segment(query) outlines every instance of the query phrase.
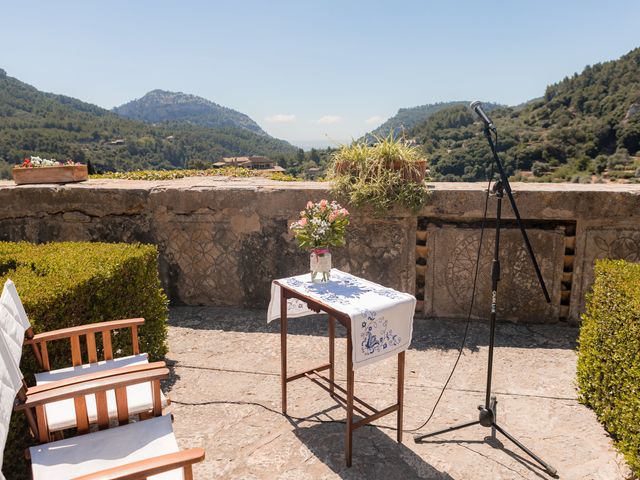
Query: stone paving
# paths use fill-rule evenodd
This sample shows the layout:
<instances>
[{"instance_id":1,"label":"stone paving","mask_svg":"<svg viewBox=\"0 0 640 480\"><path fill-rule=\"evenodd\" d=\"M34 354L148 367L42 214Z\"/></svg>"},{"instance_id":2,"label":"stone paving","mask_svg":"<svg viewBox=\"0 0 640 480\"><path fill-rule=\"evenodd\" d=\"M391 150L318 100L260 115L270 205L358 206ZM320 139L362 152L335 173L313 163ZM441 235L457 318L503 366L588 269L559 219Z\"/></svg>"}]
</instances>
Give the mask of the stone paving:
<instances>
[{"instance_id":1,"label":"stone paving","mask_svg":"<svg viewBox=\"0 0 640 480\"><path fill-rule=\"evenodd\" d=\"M173 375L164 387L173 403L170 408L175 417L174 429L182 448L201 446L206 449L206 460L195 468L196 478L205 479L475 479L530 479L551 478L501 434L496 441L483 441L490 433L489 429L477 426L432 438L428 443L416 444L408 432L402 445L395 442L395 414L354 432L353 468L346 468L343 455L344 411L319 387L304 379L289 384L289 418L280 414L279 351L279 321L266 325L266 311L203 307L175 307L170 312L168 361ZM498 423L557 469L561 479L626 479L629 471L591 410L577 403L575 373L577 328L564 325L498 325L494 370L494 391L498 398ZM407 353L405 393L405 430L417 427L426 419L454 362L465 325L463 321L439 321L415 319L412 347ZM437 411L423 433L477 418L477 407L484 399L488 329L485 323L474 321L462 359ZM316 316L289 320L289 344L290 372L303 370L326 362L328 341L325 317ZM355 392L360 398L382 408L394 402L396 362L390 359L356 370ZM344 382L345 348L344 331L339 326L336 351L337 379Z\"/></svg>"}]
</instances>

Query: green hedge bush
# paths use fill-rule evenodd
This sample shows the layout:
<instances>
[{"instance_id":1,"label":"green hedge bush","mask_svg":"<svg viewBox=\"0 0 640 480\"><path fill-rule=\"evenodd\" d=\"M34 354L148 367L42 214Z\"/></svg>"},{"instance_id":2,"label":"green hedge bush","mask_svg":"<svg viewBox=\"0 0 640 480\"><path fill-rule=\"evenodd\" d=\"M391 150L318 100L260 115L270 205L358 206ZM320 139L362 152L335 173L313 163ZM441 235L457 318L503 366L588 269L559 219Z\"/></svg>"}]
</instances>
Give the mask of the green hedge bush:
<instances>
[{"instance_id":1,"label":"green hedge bush","mask_svg":"<svg viewBox=\"0 0 640 480\"><path fill-rule=\"evenodd\" d=\"M149 354L151 360L161 359L167 352L166 336L168 309L168 300L160 286L156 247L152 245L91 243L56 243L40 244L0 242L0 289L8 277L14 282L34 330L37 333L73 326L125 318L145 317L145 324L139 328L140 350ZM4 457L3 471L8 478L29 478L29 469L22 452L30 442L24 414L14 414ZM52 368L71 366L69 341L56 341L47 345ZM21 369L28 384L33 384L33 373L40 371L30 348L24 348ZM113 336L114 355L121 356L131 354L131 339L127 329ZM98 348L102 347L98 335Z\"/></svg>"},{"instance_id":2,"label":"green hedge bush","mask_svg":"<svg viewBox=\"0 0 640 480\"><path fill-rule=\"evenodd\" d=\"M596 263L594 288L587 298L587 308L582 320L579 342L577 372L581 401L592 408L601 422L614 438L618 447L624 454L629 464L636 474L640 472L640 265L619 260L603 260Z\"/></svg>"}]
</instances>

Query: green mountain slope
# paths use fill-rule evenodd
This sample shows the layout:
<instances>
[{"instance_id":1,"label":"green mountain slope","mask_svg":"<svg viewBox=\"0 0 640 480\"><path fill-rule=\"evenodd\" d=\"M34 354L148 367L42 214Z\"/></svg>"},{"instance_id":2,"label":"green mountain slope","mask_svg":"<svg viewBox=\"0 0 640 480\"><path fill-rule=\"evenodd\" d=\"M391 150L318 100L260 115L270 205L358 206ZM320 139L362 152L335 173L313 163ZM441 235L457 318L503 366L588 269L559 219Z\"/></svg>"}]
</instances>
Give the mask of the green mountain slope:
<instances>
[{"instance_id":1,"label":"green mountain slope","mask_svg":"<svg viewBox=\"0 0 640 480\"><path fill-rule=\"evenodd\" d=\"M152 125L142 122L123 118L109 111L73 98L43 92L12 77L0 69L0 178L8 178L12 166L26 156L33 155L56 158L60 160L71 158L77 161L89 162L100 171L124 171L138 169L179 168L196 161L209 163L227 155L265 155L274 157L293 156L297 150L286 142L240 127L211 128L190 124L170 122L159 125Z\"/></svg>"},{"instance_id":2,"label":"green mountain slope","mask_svg":"<svg viewBox=\"0 0 640 480\"><path fill-rule=\"evenodd\" d=\"M611 179L623 178L632 180L640 177L640 161L634 157L640 148L640 49L636 49L617 60L586 67L583 71L548 87L543 97L515 108L500 108L493 111L491 116L500 133L499 148L508 173L520 179L590 181L600 178ZM440 111L412 130L411 134L420 140L429 154L432 177L436 180L460 180L471 181L484 179L490 162L490 155L478 121L466 107L455 106Z\"/></svg>"},{"instance_id":3,"label":"green mountain slope","mask_svg":"<svg viewBox=\"0 0 640 480\"><path fill-rule=\"evenodd\" d=\"M463 105L469 105L470 101L452 101L450 102L442 102L407 108L400 108L396 114L370 133L364 135L368 139L383 138L387 136L392 132L395 137L404 134L409 134L412 130L426 121L432 115L440 111L451 107ZM486 103L485 107L488 111L501 105L491 103Z\"/></svg>"},{"instance_id":4,"label":"green mountain slope","mask_svg":"<svg viewBox=\"0 0 640 480\"><path fill-rule=\"evenodd\" d=\"M441 110L452 106L464 104L469 104L469 102L461 101L452 101L418 106L407 108L400 108L396 114L388 119L382 124L371 132L367 134L367 137L387 137L391 131L396 136L408 132L428 119L433 114Z\"/></svg>"},{"instance_id":5,"label":"green mountain slope","mask_svg":"<svg viewBox=\"0 0 640 480\"><path fill-rule=\"evenodd\" d=\"M173 122L184 122L207 127L218 128L242 128L261 135L267 135L256 122L246 115L232 109L224 107L201 97L184 93L159 90L153 90L140 98L113 109L114 113L127 118L144 121L150 123Z\"/></svg>"}]
</instances>

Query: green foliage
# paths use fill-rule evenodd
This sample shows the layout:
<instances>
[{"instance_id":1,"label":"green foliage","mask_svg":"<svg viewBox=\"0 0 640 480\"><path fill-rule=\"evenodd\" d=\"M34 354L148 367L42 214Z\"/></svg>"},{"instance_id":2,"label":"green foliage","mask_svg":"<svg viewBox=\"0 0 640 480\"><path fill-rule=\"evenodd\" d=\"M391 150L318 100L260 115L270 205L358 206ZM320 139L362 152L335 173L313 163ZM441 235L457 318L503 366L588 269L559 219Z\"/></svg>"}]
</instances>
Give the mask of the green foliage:
<instances>
[{"instance_id":1,"label":"green foliage","mask_svg":"<svg viewBox=\"0 0 640 480\"><path fill-rule=\"evenodd\" d=\"M263 135L267 135L251 118L244 114L217 104L201 97L184 93L159 90L153 90L141 98L132 101L113 109L114 112L121 116L150 123L175 122L187 122L197 125L214 128L242 128Z\"/></svg>"},{"instance_id":2,"label":"green foliage","mask_svg":"<svg viewBox=\"0 0 640 480\"><path fill-rule=\"evenodd\" d=\"M594 410L598 418L614 438L619 449L624 453L629 464L636 473L640 473L640 265L620 260L603 260L596 263L593 291L588 295L586 312L583 316L579 340L577 375L580 392L580 400Z\"/></svg>"},{"instance_id":3,"label":"green foliage","mask_svg":"<svg viewBox=\"0 0 640 480\"><path fill-rule=\"evenodd\" d=\"M150 169L173 169L184 168L191 159L214 163L224 156L265 155L273 158L294 156L296 149L288 143L244 127L228 124L214 128L185 122L168 122L152 125L139 121L123 118L105 109L68 97L41 92L33 87L7 76L0 76L0 178L10 178L10 167L28 156L35 155L62 160L72 159L84 163L90 163L98 172Z\"/></svg>"},{"instance_id":4,"label":"green foliage","mask_svg":"<svg viewBox=\"0 0 640 480\"><path fill-rule=\"evenodd\" d=\"M337 150L330 147L321 150L312 148L311 150L306 152L300 148L295 155L273 157L278 160L279 165L285 168L286 172L294 176L309 179L315 179L324 176L331 162L331 156ZM312 174L310 168L319 168L318 174Z\"/></svg>"},{"instance_id":5,"label":"green foliage","mask_svg":"<svg viewBox=\"0 0 640 480\"><path fill-rule=\"evenodd\" d=\"M192 170L188 169L184 170L152 170L121 172L114 172L102 174L91 175L91 179L113 179L136 180L167 180L178 179L188 177L215 177L219 176L238 177L264 177L278 181L300 181L302 180L282 172L270 172L238 167L222 167L224 168L201 169Z\"/></svg>"},{"instance_id":6,"label":"green foliage","mask_svg":"<svg viewBox=\"0 0 640 480\"><path fill-rule=\"evenodd\" d=\"M334 153L330 176L333 181L333 190L335 194L348 199L349 203L355 207L370 206L376 216L382 216L395 206L417 212L427 201L428 193L423 174L426 163L423 153L417 146L408 145L403 139L395 138L391 132L388 137L371 146L363 141L355 142L342 148Z\"/></svg>"},{"instance_id":7,"label":"green foliage","mask_svg":"<svg viewBox=\"0 0 640 480\"><path fill-rule=\"evenodd\" d=\"M166 323L168 312L168 300L161 288L157 268L157 249L153 245L89 243L53 243L37 245L24 242L16 243L0 242L0 286L9 278L14 281L32 326L36 333L85 324L125 318L144 317L146 322L139 329L141 351L148 353L151 360L158 360L166 354ZM29 439L24 414L13 414L9 437L4 454L4 471L8 478L28 478L28 466L22 453ZM48 343L49 356L52 368L70 367L70 349L68 340ZM33 373L40 371L30 350L25 348L21 364L21 369L28 383L33 383ZM121 355L131 354L131 337L123 329L120 334L113 336L113 350ZM98 348L102 342L98 336Z\"/></svg>"},{"instance_id":8,"label":"green foliage","mask_svg":"<svg viewBox=\"0 0 640 480\"><path fill-rule=\"evenodd\" d=\"M587 178L586 172L593 166L593 174L599 175L595 165L589 165L585 158L592 160L601 155L608 157L615 155L616 150L625 149L631 156L640 154L640 47L617 60L586 67L583 72L548 87L544 97L518 107L494 108L491 115L500 133L498 147L508 175L516 175L523 171L532 171L536 181L553 181L568 180L575 176ZM464 105L455 105L435 112L409 133L421 142L430 156L431 176L437 181L476 181L485 179L492 161L488 146L479 123ZM614 174L609 178L623 178L629 174Z\"/></svg>"},{"instance_id":9,"label":"green foliage","mask_svg":"<svg viewBox=\"0 0 640 480\"><path fill-rule=\"evenodd\" d=\"M424 105L408 108L400 108L396 114L370 133L364 137L364 141L373 142L378 138L387 135L391 132L396 137L404 135L413 130L414 128L423 123L432 115L442 110L455 106L464 106L469 105L469 101L453 101L449 102L442 102ZM499 106L495 104L484 104L488 110Z\"/></svg>"}]
</instances>

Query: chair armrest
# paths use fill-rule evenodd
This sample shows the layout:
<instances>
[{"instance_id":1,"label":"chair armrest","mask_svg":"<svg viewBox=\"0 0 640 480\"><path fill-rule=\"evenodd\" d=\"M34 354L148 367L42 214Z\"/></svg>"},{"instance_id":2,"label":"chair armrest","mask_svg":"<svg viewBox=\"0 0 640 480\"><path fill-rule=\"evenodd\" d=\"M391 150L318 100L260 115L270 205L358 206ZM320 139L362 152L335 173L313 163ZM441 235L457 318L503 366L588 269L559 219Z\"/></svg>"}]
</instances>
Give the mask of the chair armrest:
<instances>
[{"instance_id":1,"label":"chair armrest","mask_svg":"<svg viewBox=\"0 0 640 480\"><path fill-rule=\"evenodd\" d=\"M26 344L40 343L41 342L73 337L73 336L84 335L88 333L125 328L142 325L146 321L142 318L134 318L132 319L126 319L95 323L72 327L45 332L34 335L32 338L24 340Z\"/></svg>"},{"instance_id":2,"label":"chair armrest","mask_svg":"<svg viewBox=\"0 0 640 480\"><path fill-rule=\"evenodd\" d=\"M26 391L27 396L60 388L84 383L90 381L110 378L125 373L130 373L150 371L167 366L163 360L156 362L130 365L125 367L119 367L107 370L73 376L68 378L30 387Z\"/></svg>"},{"instance_id":3,"label":"chair armrest","mask_svg":"<svg viewBox=\"0 0 640 480\"><path fill-rule=\"evenodd\" d=\"M206 455L203 448L194 448L187 450L163 455L123 465L98 472L73 478L72 480L141 480L153 475L195 464L202 461Z\"/></svg>"},{"instance_id":4,"label":"chair armrest","mask_svg":"<svg viewBox=\"0 0 640 480\"><path fill-rule=\"evenodd\" d=\"M15 405L14 410L23 410L66 399L75 398L136 384L165 379L169 376L169 370L163 362L155 362L150 364L134 365L92 374L86 375L87 378L78 377L58 381L28 389L25 400Z\"/></svg>"}]
</instances>

